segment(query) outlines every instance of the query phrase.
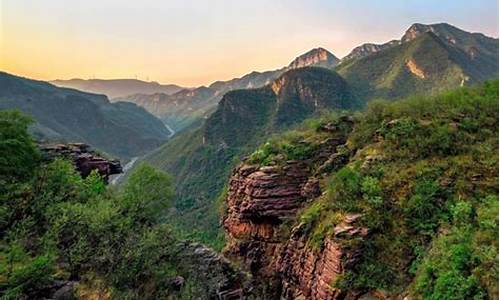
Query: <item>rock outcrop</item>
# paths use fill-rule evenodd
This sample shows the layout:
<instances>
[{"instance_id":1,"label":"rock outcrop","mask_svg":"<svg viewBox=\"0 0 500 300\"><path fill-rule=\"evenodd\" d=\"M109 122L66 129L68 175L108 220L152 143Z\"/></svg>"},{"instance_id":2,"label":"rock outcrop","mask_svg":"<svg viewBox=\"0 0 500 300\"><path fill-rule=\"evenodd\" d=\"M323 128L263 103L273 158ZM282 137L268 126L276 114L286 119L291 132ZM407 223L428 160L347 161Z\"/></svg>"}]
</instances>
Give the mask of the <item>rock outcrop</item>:
<instances>
[{"instance_id":1,"label":"rock outcrop","mask_svg":"<svg viewBox=\"0 0 500 300\"><path fill-rule=\"evenodd\" d=\"M228 198L227 199L228 209L227 218L223 221L229 243L224 254L233 260L242 262L248 269L255 279L254 285L260 287L269 282L274 285L275 262L283 248L282 237L280 226L285 220L290 219L303 204L307 198L302 191L308 180L309 171L304 164L291 162L283 167L260 167L244 165L235 170L230 181Z\"/></svg>"},{"instance_id":2,"label":"rock outcrop","mask_svg":"<svg viewBox=\"0 0 500 300\"><path fill-rule=\"evenodd\" d=\"M230 300L243 299L243 295L248 294L250 287L246 275L235 268L228 259L211 249L201 244L189 241L185 241L177 245L178 250L174 260L179 261L178 265L182 268L183 273L187 274L190 279L198 283L194 286L190 287L192 295L196 295L196 299L207 299ZM171 285L181 287L184 283L184 278L177 276L171 280Z\"/></svg>"},{"instance_id":3,"label":"rock outcrop","mask_svg":"<svg viewBox=\"0 0 500 300\"><path fill-rule=\"evenodd\" d=\"M252 276L252 296L264 299L343 299L347 296L345 292L334 288L334 282L355 264L359 256L363 238L369 234L369 230L357 224L362 215L356 214L346 215L333 229L333 233L327 235L319 249L311 246L308 242L310 234L306 225L301 223L296 216L299 210L308 203L321 195L322 170L328 169L330 172L348 163L350 152L344 151L346 139L332 137L321 142L319 149L311 158L301 161L293 161L279 162L269 166L262 166L243 164L233 171L229 184L228 194L226 199L228 208L223 224L226 231L228 243L224 252L227 257L243 266ZM326 124L320 131L335 131L334 124ZM351 124L351 120L345 119L344 123ZM353 299L357 299L357 295L348 295Z\"/></svg>"},{"instance_id":4,"label":"rock outcrop","mask_svg":"<svg viewBox=\"0 0 500 300\"><path fill-rule=\"evenodd\" d=\"M289 64L288 69L292 69L310 66L319 66L328 68L332 68L336 66L340 61L337 57L322 47L313 49L306 53L296 58Z\"/></svg>"},{"instance_id":5,"label":"rock outcrop","mask_svg":"<svg viewBox=\"0 0 500 300\"><path fill-rule=\"evenodd\" d=\"M97 170L100 175L108 182L109 176L112 175L122 173L122 168L120 162L117 160L110 160L103 157L94 151L92 151L88 145L81 143L70 143L66 144L51 144L43 145L40 147L44 155L45 159L50 160L59 157L63 157L72 161L76 170L80 173L83 178L87 177L93 170Z\"/></svg>"},{"instance_id":6,"label":"rock outcrop","mask_svg":"<svg viewBox=\"0 0 500 300\"><path fill-rule=\"evenodd\" d=\"M369 234L368 229L358 226L357 222L361 215L346 215L343 222L335 227L333 231L333 235L326 238L321 249L314 249L307 246L307 235L300 224L292 231L292 235L285 245L279 256L276 266L281 277L282 289L282 297L286 299L300 299L323 300L342 299L346 297L346 292L334 287L335 281L357 262L362 248L358 246L353 246L351 242L349 247L345 246L345 241L361 240Z\"/></svg>"}]
</instances>

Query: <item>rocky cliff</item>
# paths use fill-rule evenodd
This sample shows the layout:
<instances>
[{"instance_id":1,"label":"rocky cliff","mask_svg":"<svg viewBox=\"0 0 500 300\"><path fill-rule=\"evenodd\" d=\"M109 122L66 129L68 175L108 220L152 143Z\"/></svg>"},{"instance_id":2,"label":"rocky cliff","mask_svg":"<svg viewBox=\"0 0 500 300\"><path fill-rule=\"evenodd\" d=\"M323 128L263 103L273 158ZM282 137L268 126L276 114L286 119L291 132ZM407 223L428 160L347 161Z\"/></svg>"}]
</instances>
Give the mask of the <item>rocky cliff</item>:
<instances>
[{"instance_id":1,"label":"rocky cliff","mask_svg":"<svg viewBox=\"0 0 500 300\"><path fill-rule=\"evenodd\" d=\"M227 210L223 222L227 239L225 255L251 273L252 288L249 298L261 299L474 299L498 299L497 271L491 269L490 262L496 261L498 226L498 188L497 127L498 83L486 83L482 88L451 91L447 97L414 98L396 103L373 103L364 114L356 114L353 118L333 116L328 123L317 119L310 125L270 140L261 146L232 172L226 197ZM470 133L470 119L486 130L480 133Z\"/></svg>"},{"instance_id":2,"label":"rocky cliff","mask_svg":"<svg viewBox=\"0 0 500 300\"><path fill-rule=\"evenodd\" d=\"M269 299L343 299L347 294L332 284L355 264L361 250L359 241L369 234L369 230L357 223L361 214L346 214L326 239L320 248L310 247L307 225L295 216L304 206L322 195L322 184L324 172L339 169L348 162L350 154L345 150L346 136L339 133L339 128L351 128L351 119L345 118L342 125L336 124L326 124L321 129L324 138L319 142L315 151L304 160L286 160L278 157L269 165L250 164L246 163L236 168L232 174L226 199L228 208L223 224L226 231L228 244L224 254L231 259L238 262L248 270L253 278L254 296ZM351 293L349 297L356 300L359 295Z\"/></svg>"},{"instance_id":3,"label":"rocky cliff","mask_svg":"<svg viewBox=\"0 0 500 300\"><path fill-rule=\"evenodd\" d=\"M73 162L76 170L80 173L83 178L87 177L95 169L105 180L107 183L109 176L122 173L122 168L120 162L117 160L109 160L92 151L88 145L81 143L69 143L67 144L46 144L41 146L41 149L44 154L45 158L49 160L61 157L68 159Z\"/></svg>"}]
</instances>

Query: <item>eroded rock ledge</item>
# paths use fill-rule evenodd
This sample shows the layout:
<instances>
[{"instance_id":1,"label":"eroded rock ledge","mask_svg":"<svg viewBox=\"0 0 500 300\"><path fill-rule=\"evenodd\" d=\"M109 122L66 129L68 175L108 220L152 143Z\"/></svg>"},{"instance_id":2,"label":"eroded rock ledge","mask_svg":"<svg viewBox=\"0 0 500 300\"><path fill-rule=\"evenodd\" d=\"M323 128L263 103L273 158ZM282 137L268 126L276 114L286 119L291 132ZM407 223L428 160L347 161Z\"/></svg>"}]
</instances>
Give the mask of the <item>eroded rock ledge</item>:
<instances>
[{"instance_id":1,"label":"eroded rock ledge","mask_svg":"<svg viewBox=\"0 0 500 300\"><path fill-rule=\"evenodd\" d=\"M357 299L361 296L334 288L334 281L355 264L362 248L353 245L362 243L348 243L352 240L360 241L369 234L369 230L360 226L358 222L361 216L353 214L344 216L343 220L334 229L332 234L325 237L323 244L319 249L312 247L308 244L309 232L296 216L299 210L322 194L320 182L325 171L331 172L343 166L348 162L350 154L338 149L345 149L345 138L329 138L322 142L320 148L311 159L300 161L288 161L270 166L262 166L243 164L234 170L229 183L228 195L226 199L228 208L226 216L223 221L228 243L224 252L225 256L242 266L252 275L253 292L251 296L261 299L310 299L314 300Z\"/></svg>"},{"instance_id":2,"label":"eroded rock ledge","mask_svg":"<svg viewBox=\"0 0 500 300\"><path fill-rule=\"evenodd\" d=\"M109 176L116 174L122 173L122 168L120 162L117 160L110 160L103 157L94 151L91 150L90 146L83 143L70 143L66 144L46 144L39 146L44 154L44 158L48 160L54 159L58 157L63 157L72 161L76 170L80 173L83 178L87 177L93 170L97 170L100 175L108 182Z\"/></svg>"}]
</instances>

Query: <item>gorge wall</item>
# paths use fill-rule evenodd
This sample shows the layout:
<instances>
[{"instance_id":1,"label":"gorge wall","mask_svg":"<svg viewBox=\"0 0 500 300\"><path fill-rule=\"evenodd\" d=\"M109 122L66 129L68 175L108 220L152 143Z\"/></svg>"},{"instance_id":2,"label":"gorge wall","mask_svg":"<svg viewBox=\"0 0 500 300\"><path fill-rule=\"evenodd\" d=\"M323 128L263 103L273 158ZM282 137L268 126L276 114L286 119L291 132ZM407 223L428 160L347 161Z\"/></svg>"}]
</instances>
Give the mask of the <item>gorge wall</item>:
<instances>
[{"instance_id":1,"label":"gorge wall","mask_svg":"<svg viewBox=\"0 0 500 300\"><path fill-rule=\"evenodd\" d=\"M384 296L349 291L349 295L335 286L334 282L355 264L362 249L358 241L369 235L369 230L357 224L361 214L347 214L326 239L322 247L317 248L310 246L307 225L295 216L304 205L322 196L321 182L325 173L341 168L349 161L350 153L345 151L346 136L334 134L321 142L317 149L309 159L280 161L264 166L246 163L241 165L234 170L230 179L227 198L227 213L223 221L228 241L224 255L242 266L252 275L253 297L267 299L367 299L369 296L377 299ZM336 125L328 124L321 130L336 132ZM344 121L349 124L349 120Z\"/></svg>"}]
</instances>

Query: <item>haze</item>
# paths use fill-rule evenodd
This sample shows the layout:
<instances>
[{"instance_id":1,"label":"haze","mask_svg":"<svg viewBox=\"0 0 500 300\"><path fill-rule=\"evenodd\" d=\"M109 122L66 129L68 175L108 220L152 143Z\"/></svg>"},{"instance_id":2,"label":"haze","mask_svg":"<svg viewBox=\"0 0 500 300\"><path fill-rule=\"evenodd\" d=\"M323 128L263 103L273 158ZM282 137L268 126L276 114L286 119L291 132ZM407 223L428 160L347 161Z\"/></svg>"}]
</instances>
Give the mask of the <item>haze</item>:
<instances>
[{"instance_id":1,"label":"haze","mask_svg":"<svg viewBox=\"0 0 500 300\"><path fill-rule=\"evenodd\" d=\"M206 85L216 80L227 80L249 72L276 69L288 64L294 57L312 48L320 46L327 48L340 58L345 55L354 47L365 42L383 42L400 37L401 33L414 22L429 23L446 22L472 32L481 32L498 38L498 2L494 0L466 1L451 0L365 1L358 0L332 1L320 0L298 1L268 1L264 0L246 1L219 0L215 1L173 0L166 1L144 0L140 1L98 0L75 1L53 0L3 0L0 4L1 15L0 52L0 70L42 80L81 78L132 78L191 86Z\"/></svg>"}]
</instances>

